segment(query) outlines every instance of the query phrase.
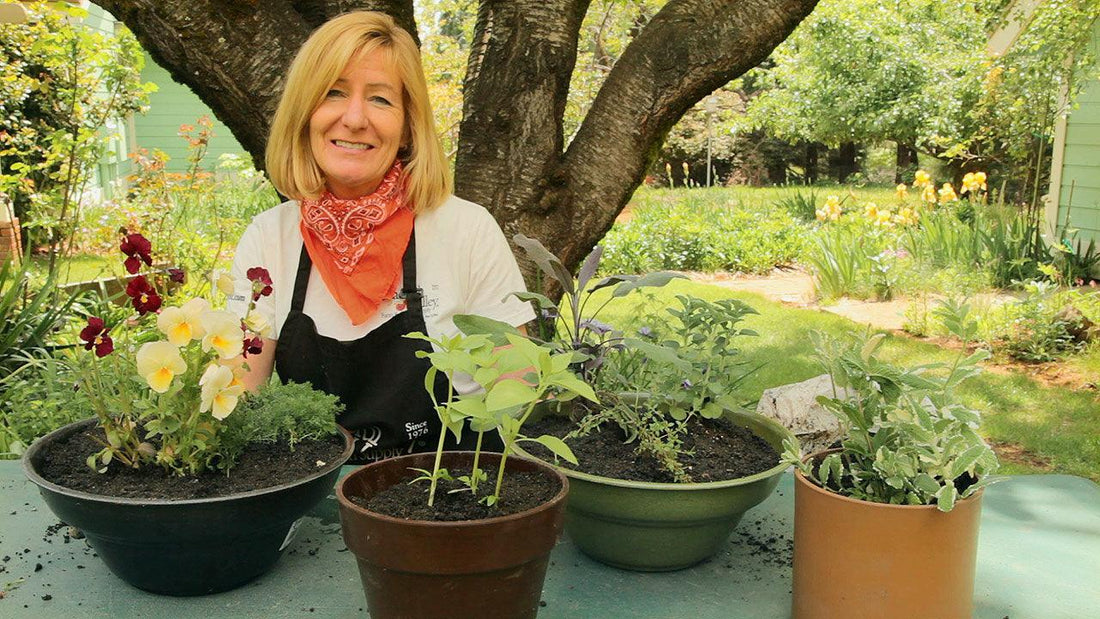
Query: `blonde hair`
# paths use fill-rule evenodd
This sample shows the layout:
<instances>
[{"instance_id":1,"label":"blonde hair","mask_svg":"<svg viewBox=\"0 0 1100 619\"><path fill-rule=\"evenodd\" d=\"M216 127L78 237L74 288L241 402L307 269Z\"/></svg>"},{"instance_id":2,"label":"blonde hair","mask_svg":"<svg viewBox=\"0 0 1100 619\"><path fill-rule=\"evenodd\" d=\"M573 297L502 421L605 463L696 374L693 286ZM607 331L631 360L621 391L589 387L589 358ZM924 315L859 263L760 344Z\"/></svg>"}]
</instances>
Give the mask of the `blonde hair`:
<instances>
[{"instance_id":1,"label":"blonde hair","mask_svg":"<svg viewBox=\"0 0 1100 619\"><path fill-rule=\"evenodd\" d=\"M358 11L344 14L329 21L313 32L299 51L290 67L283 93L273 119L265 154L267 172L273 185L284 195L292 199L315 198L324 190L325 178L312 153L309 136L310 117L351 60L380 48L386 50L389 63L403 86L405 133L398 157L403 161L407 195L413 212L419 213L438 207L452 191L448 165L436 132L418 47L409 33L398 26L390 16L379 12Z\"/></svg>"}]
</instances>

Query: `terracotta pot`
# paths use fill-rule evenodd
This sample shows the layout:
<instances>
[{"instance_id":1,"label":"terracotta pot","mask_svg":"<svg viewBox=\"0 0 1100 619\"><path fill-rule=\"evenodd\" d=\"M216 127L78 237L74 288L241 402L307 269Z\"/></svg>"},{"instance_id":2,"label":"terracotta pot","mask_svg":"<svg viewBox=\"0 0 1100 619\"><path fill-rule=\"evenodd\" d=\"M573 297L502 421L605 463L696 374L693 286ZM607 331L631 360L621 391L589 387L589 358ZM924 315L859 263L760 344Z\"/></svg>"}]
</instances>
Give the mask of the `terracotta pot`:
<instances>
[{"instance_id":1,"label":"terracotta pot","mask_svg":"<svg viewBox=\"0 0 1100 619\"><path fill-rule=\"evenodd\" d=\"M300 519L330 493L343 463L351 456L354 445L350 434L342 430L345 446L340 457L300 480L272 487L219 497L183 500L122 498L72 490L48 481L39 472L44 450L52 443L95 426L94 418L67 425L37 440L25 453L21 464L28 479L38 485L45 501L57 518L81 530L96 553L116 576L138 588L158 594L181 596L203 595L234 589L269 571L295 536Z\"/></svg>"},{"instance_id":2,"label":"terracotta pot","mask_svg":"<svg viewBox=\"0 0 1100 619\"><path fill-rule=\"evenodd\" d=\"M380 461L358 468L338 483L337 491L344 541L357 558L370 616L374 619L445 617L450 619L527 618L536 616L549 556L562 528L568 480L549 465L515 456L508 457L504 489L507 493L507 471L529 471L542 473L550 484L560 485L560 490L549 502L522 513L481 520L438 522L399 519L372 512L350 501L351 497L367 498L408 478L410 468L432 469L435 453L421 453ZM473 452L446 452L443 457L443 466L451 470L472 466ZM501 455L482 453L479 465L486 470L495 469Z\"/></svg>"},{"instance_id":3,"label":"terracotta pot","mask_svg":"<svg viewBox=\"0 0 1100 619\"><path fill-rule=\"evenodd\" d=\"M822 489L796 471L795 480L794 576L792 612L793 619L859 618L971 618L982 491L956 503L951 512L940 512L936 506L899 506L857 500Z\"/></svg>"}]
</instances>

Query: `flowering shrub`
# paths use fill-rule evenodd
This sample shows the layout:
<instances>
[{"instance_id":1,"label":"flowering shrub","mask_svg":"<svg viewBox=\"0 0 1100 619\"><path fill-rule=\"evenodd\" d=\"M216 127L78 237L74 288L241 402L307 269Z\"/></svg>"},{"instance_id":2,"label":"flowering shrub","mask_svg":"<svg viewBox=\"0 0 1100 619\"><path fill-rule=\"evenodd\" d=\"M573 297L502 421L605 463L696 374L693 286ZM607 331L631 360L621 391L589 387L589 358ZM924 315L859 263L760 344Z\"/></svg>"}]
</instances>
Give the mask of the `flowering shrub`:
<instances>
[{"instance_id":1,"label":"flowering shrub","mask_svg":"<svg viewBox=\"0 0 1100 619\"><path fill-rule=\"evenodd\" d=\"M203 297L189 298L176 305L165 300L165 280L184 278L178 270L166 277L135 276L125 290L135 314L113 324L98 316L89 316L79 336L87 353L77 360L81 370L77 390L78 404L91 408L104 432L101 450L88 458L88 465L103 472L112 461L136 468L150 463L180 475L195 474L211 468L228 469L242 439L226 440L221 430L245 394L242 379L248 356L261 352L265 333L249 327L257 321L244 319L229 311L216 308ZM127 256L125 266L133 274L142 264L151 264L152 243L138 233L125 234L119 248ZM253 294L248 310L250 318L257 299L272 293L272 280L264 268L249 269ZM329 423L334 429L333 402L329 404Z\"/></svg>"}]
</instances>

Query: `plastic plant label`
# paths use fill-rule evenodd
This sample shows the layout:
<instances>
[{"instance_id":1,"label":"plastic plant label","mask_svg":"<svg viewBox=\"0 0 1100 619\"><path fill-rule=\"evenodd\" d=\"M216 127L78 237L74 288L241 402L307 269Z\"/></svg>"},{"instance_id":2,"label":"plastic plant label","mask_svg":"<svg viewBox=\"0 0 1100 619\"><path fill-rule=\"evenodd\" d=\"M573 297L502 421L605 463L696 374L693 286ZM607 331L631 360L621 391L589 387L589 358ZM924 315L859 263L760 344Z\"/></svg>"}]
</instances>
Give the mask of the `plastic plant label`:
<instances>
[{"instance_id":1,"label":"plastic plant label","mask_svg":"<svg viewBox=\"0 0 1100 619\"><path fill-rule=\"evenodd\" d=\"M292 523L283 542L278 551L281 552L292 542L296 535L304 518L304 517L298 519Z\"/></svg>"}]
</instances>

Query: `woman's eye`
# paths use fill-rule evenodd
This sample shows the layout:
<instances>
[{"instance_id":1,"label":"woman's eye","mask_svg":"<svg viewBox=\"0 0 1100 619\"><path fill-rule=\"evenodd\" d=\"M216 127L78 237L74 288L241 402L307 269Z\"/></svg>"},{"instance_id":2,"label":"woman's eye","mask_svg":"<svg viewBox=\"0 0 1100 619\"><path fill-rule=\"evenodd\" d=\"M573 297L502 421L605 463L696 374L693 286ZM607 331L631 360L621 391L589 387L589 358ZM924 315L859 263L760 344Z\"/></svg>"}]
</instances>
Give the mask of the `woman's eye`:
<instances>
[{"instance_id":1,"label":"woman's eye","mask_svg":"<svg viewBox=\"0 0 1100 619\"><path fill-rule=\"evenodd\" d=\"M336 98L343 97L344 95L343 91L336 89L330 89L326 94L326 98Z\"/></svg>"},{"instance_id":2,"label":"woman's eye","mask_svg":"<svg viewBox=\"0 0 1100 619\"><path fill-rule=\"evenodd\" d=\"M384 97L380 96L375 96L371 98L372 101L381 105L387 106L391 105L389 100Z\"/></svg>"}]
</instances>

